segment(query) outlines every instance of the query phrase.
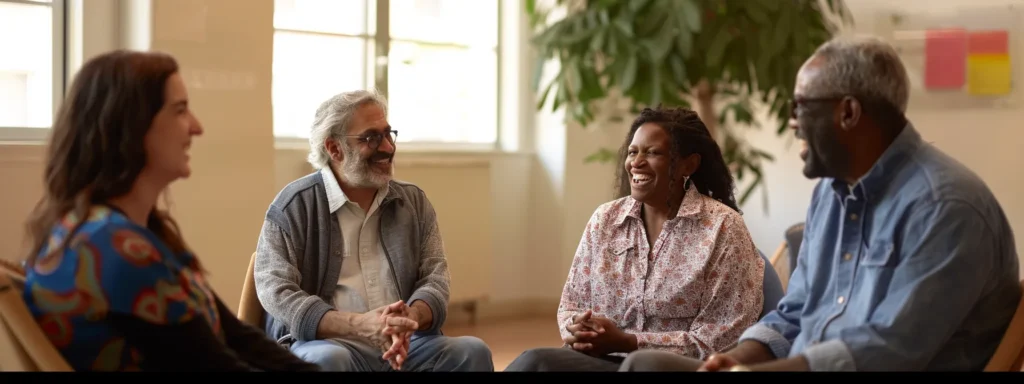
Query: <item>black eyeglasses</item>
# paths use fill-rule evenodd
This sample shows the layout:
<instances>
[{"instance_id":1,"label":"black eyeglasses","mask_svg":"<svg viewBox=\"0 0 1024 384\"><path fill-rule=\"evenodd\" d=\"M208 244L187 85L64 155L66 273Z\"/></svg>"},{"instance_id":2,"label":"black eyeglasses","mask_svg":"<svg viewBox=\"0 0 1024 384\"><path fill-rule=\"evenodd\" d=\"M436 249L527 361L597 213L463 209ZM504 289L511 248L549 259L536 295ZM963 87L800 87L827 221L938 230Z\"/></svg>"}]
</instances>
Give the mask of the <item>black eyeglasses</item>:
<instances>
[{"instance_id":1,"label":"black eyeglasses","mask_svg":"<svg viewBox=\"0 0 1024 384\"><path fill-rule=\"evenodd\" d=\"M794 98L789 101L790 107L790 117L794 119L797 118L797 111L800 104L812 103L827 102L833 102L842 100L844 96L833 96L831 97L807 98Z\"/></svg>"},{"instance_id":2,"label":"black eyeglasses","mask_svg":"<svg viewBox=\"0 0 1024 384\"><path fill-rule=\"evenodd\" d=\"M889 118L903 118L903 112L893 104L884 100L874 97L866 97L862 96L848 95L859 101L866 112L871 112ZM840 101L847 96L831 96L829 97L807 98L795 98L790 100L790 115L793 119L797 118L797 112L799 105L811 103L832 102Z\"/></svg>"},{"instance_id":3,"label":"black eyeglasses","mask_svg":"<svg viewBox=\"0 0 1024 384\"><path fill-rule=\"evenodd\" d=\"M350 137L357 138L358 141L366 143L370 149L377 150L386 135L391 144L394 145L396 141L398 132L397 130L390 130L385 133L375 132L362 135L346 135L343 137Z\"/></svg>"}]
</instances>

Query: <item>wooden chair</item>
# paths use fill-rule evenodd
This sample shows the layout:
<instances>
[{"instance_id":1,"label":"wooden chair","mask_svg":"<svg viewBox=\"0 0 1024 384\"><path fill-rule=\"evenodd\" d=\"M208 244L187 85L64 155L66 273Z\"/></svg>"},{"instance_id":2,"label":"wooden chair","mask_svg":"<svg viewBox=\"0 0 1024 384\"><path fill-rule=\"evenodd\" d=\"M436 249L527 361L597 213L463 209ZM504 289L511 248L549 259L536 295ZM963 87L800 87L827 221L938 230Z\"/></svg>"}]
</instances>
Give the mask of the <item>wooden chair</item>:
<instances>
[{"instance_id":1,"label":"wooden chair","mask_svg":"<svg viewBox=\"0 0 1024 384\"><path fill-rule=\"evenodd\" d=\"M0 259L0 273L6 274L10 278L24 285L25 276L26 274L24 269L18 264L5 259Z\"/></svg>"},{"instance_id":2,"label":"wooden chair","mask_svg":"<svg viewBox=\"0 0 1024 384\"><path fill-rule=\"evenodd\" d=\"M770 267L773 268L778 276L783 288L783 292L785 292L788 285L790 274L788 251L788 242L783 241L770 259Z\"/></svg>"},{"instance_id":3,"label":"wooden chair","mask_svg":"<svg viewBox=\"0 0 1024 384\"><path fill-rule=\"evenodd\" d=\"M25 280L24 272L19 266L4 262L0 267L0 371L54 371L69 372L74 371L46 336L36 322L22 298Z\"/></svg>"},{"instance_id":4,"label":"wooden chair","mask_svg":"<svg viewBox=\"0 0 1024 384\"><path fill-rule=\"evenodd\" d=\"M1024 365L1024 295L1018 305L1016 311L996 351L984 369L987 372L1003 372L1008 371L1017 372L1022 371L1022 365ZM1020 283L1022 292L1024 292L1024 279Z\"/></svg>"},{"instance_id":5,"label":"wooden chair","mask_svg":"<svg viewBox=\"0 0 1024 384\"><path fill-rule=\"evenodd\" d=\"M264 309L261 304L257 295L256 290L254 276L254 269L256 254L255 251L251 257L246 276L244 281L237 315L242 322L253 326L259 329L263 329L263 319Z\"/></svg>"}]
</instances>

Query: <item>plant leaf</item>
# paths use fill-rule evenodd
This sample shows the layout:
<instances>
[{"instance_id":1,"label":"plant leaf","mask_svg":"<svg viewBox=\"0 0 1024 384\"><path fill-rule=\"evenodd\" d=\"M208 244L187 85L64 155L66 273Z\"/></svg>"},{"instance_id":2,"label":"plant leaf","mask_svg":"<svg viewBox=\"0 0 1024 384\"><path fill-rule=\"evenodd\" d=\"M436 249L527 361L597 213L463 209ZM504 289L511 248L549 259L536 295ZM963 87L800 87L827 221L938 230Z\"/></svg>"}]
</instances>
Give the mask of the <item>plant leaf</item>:
<instances>
[{"instance_id":1,"label":"plant leaf","mask_svg":"<svg viewBox=\"0 0 1024 384\"><path fill-rule=\"evenodd\" d=\"M640 44L650 53L651 61L657 63L663 61L671 50L673 41L673 35L667 33L663 33L651 39L645 40Z\"/></svg>"},{"instance_id":2,"label":"plant leaf","mask_svg":"<svg viewBox=\"0 0 1024 384\"><path fill-rule=\"evenodd\" d=\"M616 153L606 148L601 148L584 158L584 163L589 163L598 162L603 163L608 162L613 160L617 157Z\"/></svg>"},{"instance_id":3,"label":"plant leaf","mask_svg":"<svg viewBox=\"0 0 1024 384\"><path fill-rule=\"evenodd\" d=\"M567 66L564 78L564 83L567 83L571 95L579 95L581 90L583 89L582 78L579 61L574 59L566 63Z\"/></svg>"},{"instance_id":4,"label":"plant leaf","mask_svg":"<svg viewBox=\"0 0 1024 384\"><path fill-rule=\"evenodd\" d=\"M633 88L637 75L637 67L638 65L636 55L631 55L626 59L626 63L620 79L620 87L622 92L626 92Z\"/></svg>"},{"instance_id":5,"label":"plant leaf","mask_svg":"<svg viewBox=\"0 0 1024 384\"><path fill-rule=\"evenodd\" d=\"M652 84L651 85L652 91L650 105L653 106L658 106L662 104L662 100L663 98L662 93L663 83L661 79L661 68L655 66L651 71L652 74L651 79Z\"/></svg>"},{"instance_id":6,"label":"plant leaf","mask_svg":"<svg viewBox=\"0 0 1024 384\"><path fill-rule=\"evenodd\" d=\"M761 25L769 25L771 22L768 17L766 13L765 9L761 8L764 1L743 1L744 9L747 14L757 23Z\"/></svg>"},{"instance_id":7,"label":"plant leaf","mask_svg":"<svg viewBox=\"0 0 1024 384\"><path fill-rule=\"evenodd\" d=\"M632 25L630 21L620 17L615 19L613 23L618 29L625 37L630 38L634 37L634 30Z\"/></svg>"},{"instance_id":8,"label":"plant leaf","mask_svg":"<svg viewBox=\"0 0 1024 384\"><path fill-rule=\"evenodd\" d=\"M701 20L702 16L701 7L695 4L693 0L675 0L677 7L680 11L679 13L685 18L685 23L691 32L698 32L702 29ZM750 1L759 1L757 0L747 0Z\"/></svg>"},{"instance_id":9,"label":"plant leaf","mask_svg":"<svg viewBox=\"0 0 1024 384\"><path fill-rule=\"evenodd\" d=\"M600 52L603 50L608 33L607 29L602 28L597 31L590 43L590 49L594 52Z\"/></svg>"},{"instance_id":10,"label":"plant leaf","mask_svg":"<svg viewBox=\"0 0 1024 384\"><path fill-rule=\"evenodd\" d=\"M650 0L629 0L628 3L630 11L634 13L638 13L649 5ZM658 0L661 1L663 0Z\"/></svg>"},{"instance_id":11,"label":"plant leaf","mask_svg":"<svg viewBox=\"0 0 1024 384\"><path fill-rule=\"evenodd\" d=\"M783 52L786 46L786 42L791 30L791 13L789 7L782 7L780 10L780 18L774 26L774 33L771 45L773 49L773 52Z\"/></svg>"},{"instance_id":12,"label":"plant leaf","mask_svg":"<svg viewBox=\"0 0 1024 384\"><path fill-rule=\"evenodd\" d=\"M681 29L680 33L676 37L675 41L676 43L676 47L680 53L683 58L690 58L692 52L693 42L693 35L685 29Z\"/></svg>"},{"instance_id":13,"label":"plant leaf","mask_svg":"<svg viewBox=\"0 0 1024 384\"><path fill-rule=\"evenodd\" d=\"M546 101L548 97L548 95L552 88L555 84L555 82L550 82L545 88L538 100L537 99L536 109L539 110L542 108Z\"/></svg>"},{"instance_id":14,"label":"plant leaf","mask_svg":"<svg viewBox=\"0 0 1024 384\"><path fill-rule=\"evenodd\" d=\"M671 55L668 59L669 68L672 72L673 78L678 85L682 86L686 84L686 71L684 66L683 61L680 57L675 55Z\"/></svg>"},{"instance_id":15,"label":"plant leaf","mask_svg":"<svg viewBox=\"0 0 1024 384\"><path fill-rule=\"evenodd\" d=\"M722 59L729 42L730 36L728 26L721 26L718 30L708 49L706 58L707 62L707 66L713 68L717 67L722 63Z\"/></svg>"}]
</instances>

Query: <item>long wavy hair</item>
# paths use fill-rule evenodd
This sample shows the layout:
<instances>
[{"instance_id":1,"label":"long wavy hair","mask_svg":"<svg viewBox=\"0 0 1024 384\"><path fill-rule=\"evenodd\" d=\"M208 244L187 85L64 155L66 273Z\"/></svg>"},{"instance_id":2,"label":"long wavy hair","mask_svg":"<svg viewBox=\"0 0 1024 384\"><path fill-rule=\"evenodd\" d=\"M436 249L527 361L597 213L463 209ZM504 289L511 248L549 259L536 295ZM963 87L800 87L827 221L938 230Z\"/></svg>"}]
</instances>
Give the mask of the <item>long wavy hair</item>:
<instances>
[{"instance_id":1,"label":"long wavy hair","mask_svg":"<svg viewBox=\"0 0 1024 384\"><path fill-rule=\"evenodd\" d=\"M719 146L695 111L684 108L659 108L645 108L633 122L619 153L619 164L617 178L618 198L629 196L631 192L630 183L630 175L624 166L628 153L628 148L638 128L647 123L657 124L669 134L672 142L670 150L671 162L670 174L675 174L675 164L678 159L697 153L701 156L700 166L690 177L691 184L697 187L699 192L720 202L740 213L734 194L735 187L733 177L725 162ZM674 180L670 188L686 188L682 180Z\"/></svg>"},{"instance_id":2,"label":"long wavy hair","mask_svg":"<svg viewBox=\"0 0 1024 384\"><path fill-rule=\"evenodd\" d=\"M92 206L129 193L147 162L144 139L165 102L165 86L168 79L180 69L174 58L164 53L117 50L93 58L83 65L76 75L55 119L47 149L44 176L44 193L32 212L26 225L31 251L25 258L26 264L31 267L36 260L61 251L88 217ZM167 212L154 206L146 225L176 253L188 250L176 223ZM40 255L54 228L69 213L73 214L70 221L74 223L58 247L49 248L47 255Z\"/></svg>"}]
</instances>

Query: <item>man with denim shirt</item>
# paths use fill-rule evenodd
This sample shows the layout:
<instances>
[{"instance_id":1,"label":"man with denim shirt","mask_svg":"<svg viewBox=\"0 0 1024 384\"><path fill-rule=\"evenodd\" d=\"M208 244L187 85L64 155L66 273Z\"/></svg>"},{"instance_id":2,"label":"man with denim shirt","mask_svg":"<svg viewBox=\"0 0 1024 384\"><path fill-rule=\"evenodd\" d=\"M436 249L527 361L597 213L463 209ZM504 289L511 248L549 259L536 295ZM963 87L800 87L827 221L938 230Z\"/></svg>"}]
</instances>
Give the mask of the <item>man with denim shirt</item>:
<instances>
[{"instance_id":1,"label":"man with denim shirt","mask_svg":"<svg viewBox=\"0 0 1024 384\"><path fill-rule=\"evenodd\" d=\"M628 357L621 369L625 371L665 370L836 371L981 371L996 350L1020 300L1018 259L1013 234L999 203L981 179L964 166L925 141L904 116L908 101L909 78L893 47L875 38L835 39L820 47L801 69L796 80L791 127L806 144L800 156L805 160L804 176L821 179L812 196L796 268L779 307L746 331L734 349L710 357L706 362L655 352L641 352Z\"/></svg>"}]
</instances>

